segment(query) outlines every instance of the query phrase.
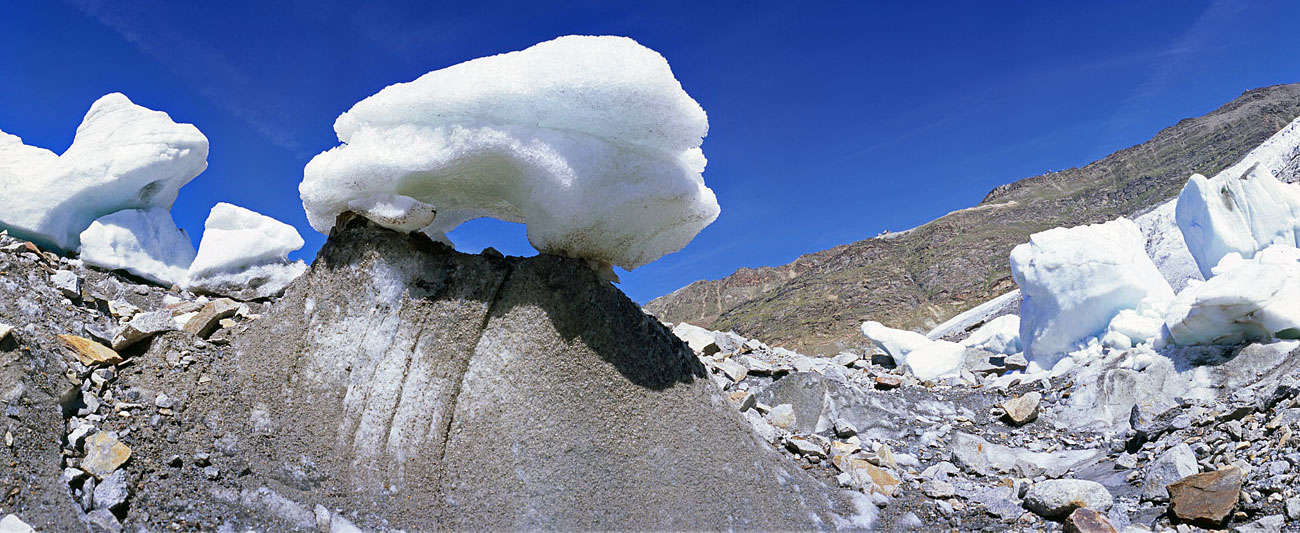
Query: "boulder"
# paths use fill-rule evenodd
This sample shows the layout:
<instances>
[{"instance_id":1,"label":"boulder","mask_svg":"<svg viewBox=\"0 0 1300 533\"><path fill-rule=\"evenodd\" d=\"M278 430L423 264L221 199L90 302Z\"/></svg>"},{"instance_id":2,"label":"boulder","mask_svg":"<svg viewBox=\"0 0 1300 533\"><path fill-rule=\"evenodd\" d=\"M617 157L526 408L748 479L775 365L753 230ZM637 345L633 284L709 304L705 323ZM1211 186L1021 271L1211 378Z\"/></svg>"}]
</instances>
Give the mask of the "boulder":
<instances>
[{"instance_id":1,"label":"boulder","mask_svg":"<svg viewBox=\"0 0 1300 533\"><path fill-rule=\"evenodd\" d=\"M1103 511L1108 510L1113 504L1113 498L1107 489L1099 483L1090 480L1074 479L1055 479L1034 484L1025 494L1024 507L1046 518L1053 519L1064 519L1077 509L1086 508Z\"/></svg>"},{"instance_id":2,"label":"boulder","mask_svg":"<svg viewBox=\"0 0 1300 533\"><path fill-rule=\"evenodd\" d=\"M1191 475L1169 485L1168 490L1171 502L1170 513L1179 520L1185 522L1206 527L1219 527L1238 504L1243 478L1243 472L1238 467L1228 467L1215 471Z\"/></svg>"},{"instance_id":3,"label":"boulder","mask_svg":"<svg viewBox=\"0 0 1300 533\"><path fill-rule=\"evenodd\" d=\"M1147 472L1142 485L1142 499L1161 502L1168 500L1169 492L1165 489L1168 485L1198 472L1196 456L1186 443L1179 443L1163 453L1152 463Z\"/></svg>"},{"instance_id":4,"label":"boulder","mask_svg":"<svg viewBox=\"0 0 1300 533\"><path fill-rule=\"evenodd\" d=\"M282 426L253 449L270 465L309 461L319 473L320 487L283 487L284 498L318 502L329 508L365 509L352 519L358 527L477 529L809 529L868 526L875 509L862 497L825 485L770 449L710 381L706 370L688 346L580 260L555 257L506 258L458 253L425 237L381 229L360 218L340 219L309 271L291 285L282 301L232 341L242 392L232 400L230 417L245 416L257 404Z\"/></svg>"}]
</instances>

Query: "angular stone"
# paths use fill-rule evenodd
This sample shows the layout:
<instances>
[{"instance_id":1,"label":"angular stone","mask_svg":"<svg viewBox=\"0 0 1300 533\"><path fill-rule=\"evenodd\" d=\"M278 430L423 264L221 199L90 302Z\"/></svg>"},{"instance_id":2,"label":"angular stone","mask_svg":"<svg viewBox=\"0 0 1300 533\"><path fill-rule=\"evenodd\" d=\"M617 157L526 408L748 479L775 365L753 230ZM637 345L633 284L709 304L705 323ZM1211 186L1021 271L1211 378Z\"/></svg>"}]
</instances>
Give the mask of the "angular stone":
<instances>
[{"instance_id":1,"label":"angular stone","mask_svg":"<svg viewBox=\"0 0 1300 533\"><path fill-rule=\"evenodd\" d=\"M860 355L850 352L842 352L830 359L832 363L841 366L850 366L855 362L861 359Z\"/></svg>"},{"instance_id":2,"label":"angular stone","mask_svg":"<svg viewBox=\"0 0 1300 533\"><path fill-rule=\"evenodd\" d=\"M17 516L13 514L9 514L0 519L0 533L36 533L35 529L22 520Z\"/></svg>"},{"instance_id":3,"label":"angular stone","mask_svg":"<svg viewBox=\"0 0 1300 533\"><path fill-rule=\"evenodd\" d=\"M816 441L810 438L802 436L788 436L785 442L787 448L793 452L802 455L823 458L827 456L826 450Z\"/></svg>"},{"instance_id":4,"label":"angular stone","mask_svg":"<svg viewBox=\"0 0 1300 533\"><path fill-rule=\"evenodd\" d=\"M201 338L206 338L219 327L219 320L235 315L239 308L239 303L227 298L220 298L209 302L200 309L197 314L186 321L184 330Z\"/></svg>"},{"instance_id":5,"label":"angular stone","mask_svg":"<svg viewBox=\"0 0 1300 533\"><path fill-rule=\"evenodd\" d=\"M944 481L934 480L923 482L921 489L922 493L931 498L938 499L952 498L955 494L955 488L953 484Z\"/></svg>"},{"instance_id":6,"label":"angular stone","mask_svg":"<svg viewBox=\"0 0 1300 533\"><path fill-rule=\"evenodd\" d=\"M1013 399L1005 401L1000 404L1006 415L1006 417L1012 424L1017 426L1025 424L1034 420L1037 418L1039 405L1042 397L1039 392L1034 391Z\"/></svg>"},{"instance_id":7,"label":"angular stone","mask_svg":"<svg viewBox=\"0 0 1300 533\"><path fill-rule=\"evenodd\" d=\"M8 338L12 333L13 327L7 324L0 323L0 342L2 342Z\"/></svg>"},{"instance_id":8,"label":"angular stone","mask_svg":"<svg viewBox=\"0 0 1300 533\"><path fill-rule=\"evenodd\" d=\"M169 311L156 311L145 313L136 314L112 340L113 349L120 351L136 343L160 333L179 329Z\"/></svg>"},{"instance_id":9,"label":"angular stone","mask_svg":"<svg viewBox=\"0 0 1300 533\"><path fill-rule=\"evenodd\" d=\"M81 279L74 272L67 270L60 270L51 275L51 282L59 291L63 296L71 300L79 298L81 294Z\"/></svg>"},{"instance_id":10,"label":"angular stone","mask_svg":"<svg viewBox=\"0 0 1300 533\"><path fill-rule=\"evenodd\" d=\"M1285 524L1285 517L1281 514L1264 517L1252 522L1238 526L1233 529L1234 533L1274 533L1282 531Z\"/></svg>"},{"instance_id":11,"label":"angular stone","mask_svg":"<svg viewBox=\"0 0 1300 533\"><path fill-rule=\"evenodd\" d=\"M700 355L707 356L715 354L721 351L714 332L684 322L676 325L672 331L675 335L690 346L693 351Z\"/></svg>"},{"instance_id":12,"label":"angular stone","mask_svg":"<svg viewBox=\"0 0 1300 533\"><path fill-rule=\"evenodd\" d=\"M781 404L772 408L770 412L766 415L768 421L774 426L788 430L794 427L796 420L793 408L790 404Z\"/></svg>"},{"instance_id":13,"label":"angular stone","mask_svg":"<svg viewBox=\"0 0 1300 533\"><path fill-rule=\"evenodd\" d=\"M1117 529L1114 526L1107 518L1105 514L1090 508L1080 507L1072 512L1067 518L1064 525L1064 531L1067 533L1117 533Z\"/></svg>"},{"instance_id":14,"label":"angular stone","mask_svg":"<svg viewBox=\"0 0 1300 533\"><path fill-rule=\"evenodd\" d=\"M97 509L86 514L86 519L89 524L91 533L120 533L123 529L121 524L115 515L107 509Z\"/></svg>"},{"instance_id":15,"label":"angular stone","mask_svg":"<svg viewBox=\"0 0 1300 533\"><path fill-rule=\"evenodd\" d=\"M756 397L747 391L737 390L729 394L728 398L737 409L742 412L753 408L756 404Z\"/></svg>"},{"instance_id":16,"label":"angular stone","mask_svg":"<svg viewBox=\"0 0 1300 533\"><path fill-rule=\"evenodd\" d=\"M107 364L111 365L121 363L123 360L117 352L108 347L86 338L65 334L61 334L57 337L67 346L71 348L76 352L81 363L87 366L91 366L95 364Z\"/></svg>"},{"instance_id":17,"label":"angular stone","mask_svg":"<svg viewBox=\"0 0 1300 533\"><path fill-rule=\"evenodd\" d=\"M1002 364L1006 371L1022 371L1026 369L1028 363L1023 353L1018 353L1007 356L1003 358Z\"/></svg>"},{"instance_id":18,"label":"angular stone","mask_svg":"<svg viewBox=\"0 0 1300 533\"><path fill-rule=\"evenodd\" d=\"M1037 483L1030 487L1024 498L1024 507L1043 517L1057 520L1067 518L1075 509L1086 508L1103 511L1109 509L1113 504L1113 498L1107 489L1099 483L1090 480L1072 479L1056 479Z\"/></svg>"},{"instance_id":19,"label":"angular stone","mask_svg":"<svg viewBox=\"0 0 1300 533\"><path fill-rule=\"evenodd\" d=\"M862 459L851 459L849 463L849 473L864 487L870 487L874 490L890 497L898 495L901 482L888 471ZM870 481L870 485L865 484Z\"/></svg>"},{"instance_id":20,"label":"angular stone","mask_svg":"<svg viewBox=\"0 0 1300 533\"><path fill-rule=\"evenodd\" d=\"M114 510L125 504L129 496L129 482L126 470L116 470L95 486L93 500L95 509L105 509Z\"/></svg>"},{"instance_id":21,"label":"angular stone","mask_svg":"<svg viewBox=\"0 0 1300 533\"><path fill-rule=\"evenodd\" d=\"M892 375L879 375L874 378L876 388L884 390L894 389L900 387L902 383L902 379L900 377Z\"/></svg>"},{"instance_id":22,"label":"angular stone","mask_svg":"<svg viewBox=\"0 0 1300 533\"><path fill-rule=\"evenodd\" d=\"M834 422L834 431L837 436L845 438L856 435L858 430L851 422L841 418L837 418Z\"/></svg>"},{"instance_id":23,"label":"angular stone","mask_svg":"<svg viewBox=\"0 0 1300 533\"><path fill-rule=\"evenodd\" d=\"M1215 471L1195 474L1168 485L1170 500L1170 512L1181 521L1206 527L1219 527L1237 505L1244 475L1235 465Z\"/></svg>"},{"instance_id":24,"label":"angular stone","mask_svg":"<svg viewBox=\"0 0 1300 533\"><path fill-rule=\"evenodd\" d=\"M1199 471L1195 454L1187 444L1179 443L1160 455L1152 462L1145 475L1142 487L1142 499L1159 502L1169 501L1169 494L1166 488L1169 484L1194 474Z\"/></svg>"},{"instance_id":25,"label":"angular stone","mask_svg":"<svg viewBox=\"0 0 1300 533\"><path fill-rule=\"evenodd\" d=\"M80 465L83 470L99 478L104 478L112 473L129 459L132 453L130 448L108 433L102 432L94 435L87 439L84 448L85 456Z\"/></svg>"},{"instance_id":26,"label":"angular stone","mask_svg":"<svg viewBox=\"0 0 1300 533\"><path fill-rule=\"evenodd\" d=\"M724 375L733 382L738 382L744 379L748 372L746 367L734 361L728 359L715 363L715 366L722 371Z\"/></svg>"}]
</instances>

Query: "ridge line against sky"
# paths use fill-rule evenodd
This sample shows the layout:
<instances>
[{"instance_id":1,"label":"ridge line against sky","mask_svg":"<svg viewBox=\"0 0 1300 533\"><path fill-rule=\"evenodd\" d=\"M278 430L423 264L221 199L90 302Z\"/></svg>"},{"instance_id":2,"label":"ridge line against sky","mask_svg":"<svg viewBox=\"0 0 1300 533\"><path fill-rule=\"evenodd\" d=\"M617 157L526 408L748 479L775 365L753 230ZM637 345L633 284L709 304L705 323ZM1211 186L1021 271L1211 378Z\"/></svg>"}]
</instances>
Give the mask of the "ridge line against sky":
<instances>
[{"instance_id":1,"label":"ridge line against sky","mask_svg":"<svg viewBox=\"0 0 1300 533\"><path fill-rule=\"evenodd\" d=\"M1300 81L1300 40L1286 38L1300 22L1300 6L1290 2L1099 2L1080 7L1023 3L990 6L953 2L922 5L853 5L835 9L778 3L656 4L653 9L603 3L451 5L393 1L178 4L160 1L69 0L65 3L19 0L0 7L0 70L0 129L58 153L65 149L91 101L118 90L138 103L199 127L212 141L209 169L181 190L173 215L197 242L210 206L225 200L294 224L309 243L299 255L310 260L325 238L308 227L296 191L306 160L337 143L331 127L336 116L382 87L477 57L515 50L564 34L624 34L665 55L685 90L710 113L705 182L717 192L723 215L684 250L622 276L625 293L642 303L699 279L718 279L741 267L784 264L803 254L921 224L949 212L974 205L995 186L1052 170L1081 165L1145 140L1181 119L1204 114L1251 88ZM451 233L462 250L473 252L490 245L509 254L531 254L521 226L484 220Z\"/></svg>"}]
</instances>

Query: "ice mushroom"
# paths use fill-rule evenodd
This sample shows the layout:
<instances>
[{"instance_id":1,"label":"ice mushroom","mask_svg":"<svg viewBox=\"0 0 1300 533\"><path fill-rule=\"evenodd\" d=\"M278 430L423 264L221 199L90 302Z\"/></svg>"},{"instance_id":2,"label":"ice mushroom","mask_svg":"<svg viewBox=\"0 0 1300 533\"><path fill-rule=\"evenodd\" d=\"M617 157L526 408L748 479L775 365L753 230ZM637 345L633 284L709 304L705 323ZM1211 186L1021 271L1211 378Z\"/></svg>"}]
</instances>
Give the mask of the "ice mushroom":
<instances>
[{"instance_id":1,"label":"ice mushroom","mask_svg":"<svg viewBox=\"0 0 1300 533\"><path fill-rule=\"evenodd\" d=\"M81 234L98 218L127 209L171 208L180 188L202 172L207 166L208 140L195 126L173 122L166 113L150 110L135 104L119 92L99 98L86 114L69 148L60 155L41 148L25 145L19 137L0 131L0 206L0 226L15 235L62 252L78 250Z\"/></svg>"},{"instance_id":2,"label":"ice mushroom","mask_svg":"<svg viewBox=\"0 0 1300 533\"><path fill-rule=\"evenodd\" d=\"M624 36L566 36L519 51L477 59L432 72L410 82L392 85L359 102L337 119L334 127L341 145L318 155L307 164L299 190L310 224L326 234L341 213L352 211L400 232L419 229L438 241L462 222L485 216L525 224L529 242L541 252L582 258L603 266L616 265L630 270L682 248L720 213L715 197L701 177L706 162L700 147L708 127L705 111L684 91L663 56Z\"/></svg>"}]
</instances>

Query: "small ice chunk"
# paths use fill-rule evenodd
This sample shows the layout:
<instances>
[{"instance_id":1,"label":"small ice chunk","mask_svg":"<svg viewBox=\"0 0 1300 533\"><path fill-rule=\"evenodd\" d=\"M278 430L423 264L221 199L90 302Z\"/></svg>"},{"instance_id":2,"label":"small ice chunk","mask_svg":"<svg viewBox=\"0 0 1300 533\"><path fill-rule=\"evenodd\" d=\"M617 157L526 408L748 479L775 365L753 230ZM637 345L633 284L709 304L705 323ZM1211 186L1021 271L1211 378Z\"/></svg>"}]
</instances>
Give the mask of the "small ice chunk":
<instances>
[{"instance_id":1,"label":"small ice chunk","mask_svg":"<svg viewBox=\"0 0 1300 533\"><path fill-rule=\"evenodd\" d=\"M327 234L341 212L352 210L390 228L406 231L436 214L422 231L437 241L461 223L481 216L525 224L529 242L539 251L633 269L682 248L720 214L716 199L701 177L706 161L700 147L709 125L704 110L683 90L663 56L625 37L565 36L520 51L477 59L425 74L414 81L392 85L354 105L334 122L340 145L313 158L306 166L299 190L310 224ZM401 204L396 197L410 197L411 203Z\"/></svg>"},{"instance_id":2,"label":"small ice chunk","mask_svg":"<svg viewBox=\"0 0 1300 533\"><path fill-rule=\"evenodd\" d=\"M248 299L268 297L279 293L307 269L301 261L289 262L287 256L304 245L304 241L293 227L259 213L227 203L218 203L211 211L205 223L205 230L196 256L189 269L188 288L197 292L206 292Z\"/></svg>"},{"instance_id":3,"label":"small ice chunk","mask_svg":"<svg viewBox=\"0 0 1300 533\"><path fill-rule=\"evenodd\" d=\"M1272 244L1300 245L1300 186L1279 182L1268 169L1256 164L1242 170L1223 171L1210 180L1199 174L1192 176L1178 197L1176 219L1185 241L1203 276L1209 278L1212 270L1226 254L1235 253L1248 260L1258 251Z\"/></svg>"},{"instance_id":4,"label":"small ice chunk","mask_svg":"<svg viewBox=\"0 0 1300 533\"><path fill-rule=\"evenodd\" d=\"M119 92L99 98L86 114L69 148L60 156L41 148L25 145L19 137L0 132L0 214L0 226L13 234L63 252L75 251L79 246L79 236L95 219L126 209L170 208L177 197L179 189L207 167L208 140L194 125L174 123L167 114L136 105Z\"/></svg>"},{"instance_id":5,"label":"small ice chunk","mask_svg":"<svg viewBox=\"0 0 1300 533\"><path fill-rule=\"evenodd\" d=\"M1234 252L1225 255L1206 282L1187 288L1172 301L1166 314L1169 342L1179 345L1228 345L1274 338L1300 339L1300 250L1287 245L1273 245L1259 252L1252 259L1244 259Z\"/></svg>"},{"instance_id":6,"label":"small ice chunk","mask_svg":"<svg viewBox=\"0 0 1300 533\"><path fill-rule=\"evenodd\" d=\"M962 345L973 348L979 348L991 352L1009 355L1022 351L1020 336L1020 317L1016 315L1003 315L986 323L961 342Z\"/></svg>"},{"instance_id":7,"label":"small ice chunk","mask_svg":"<svg viewBox=\"0 0 1300 533\"><path fill-rule=\"evenodd\" d=\"M1088 340L1102 335L1113 318L1123 309L1162 309L1173 296L1172 290L1145 252L1143 235L1132 221L1122 218L1107 223L1069 228L1057 228L1032 235L1029 243L1018 245L1010 254L1011 273L1022 291L1020 338L1027 358L1042 368L1052 368L1056 362Z\"/></svg>"},{"instance_id":8,"label":"small ice chunk","mask_svg":"<svg viewBox=\"0 0 1300 533\"><path fill-rule=\"evenodd\" d=\"M891 356L897 365L904 365L909 352L928 346L934 342L922 334L915 332L890 328L878 322L869 321L862 324L861 329L864 335Z\"/></svg>"},{"instance_id":9,"label":"small ice chunk","mask_svg":"<svg viewBox=\"0 0 1300 533\"><path fill-rule=\"evenodd\" d=\"M1103 337L1103 343L1116 348L1126 349L1138 344L1148 342L1160 335L1163 324L1163 318L1153 310L1148 309L1145 314L1133 309L1123 309L1109 323L1107 327L1107 337L1112 333L1122 336L1129 343L1107 343ZM1113 339L1120 340L1118 336Z\"/></svg>"},{"instance_id":10,"label":"small ice chunk","mask_svg":"<svg viewBox=\"0 0 1300 533\"><path fill-rule=\"evenodd\" d=\"M165 285L184 285L187 271L197 252L187 234L177 226L167 209L154 207L146 210L123 210L97 219L80 236L81 245L80 258L86 264L110 270L124 270L134 275Z\"/></svg>"},{"instance_id":11,"label":"small ice chunk","mask_svg":"<svg viewBox=\"0 0 1300 533\"><path fill-rule=\"evenodd\" d=\"M957 343L941 340L937 340L907 353L905 365L913 375L922 380L930 380L948 377L955 377L959 374L965 359L966 347Z\"/></svg>"}]
</instances>

